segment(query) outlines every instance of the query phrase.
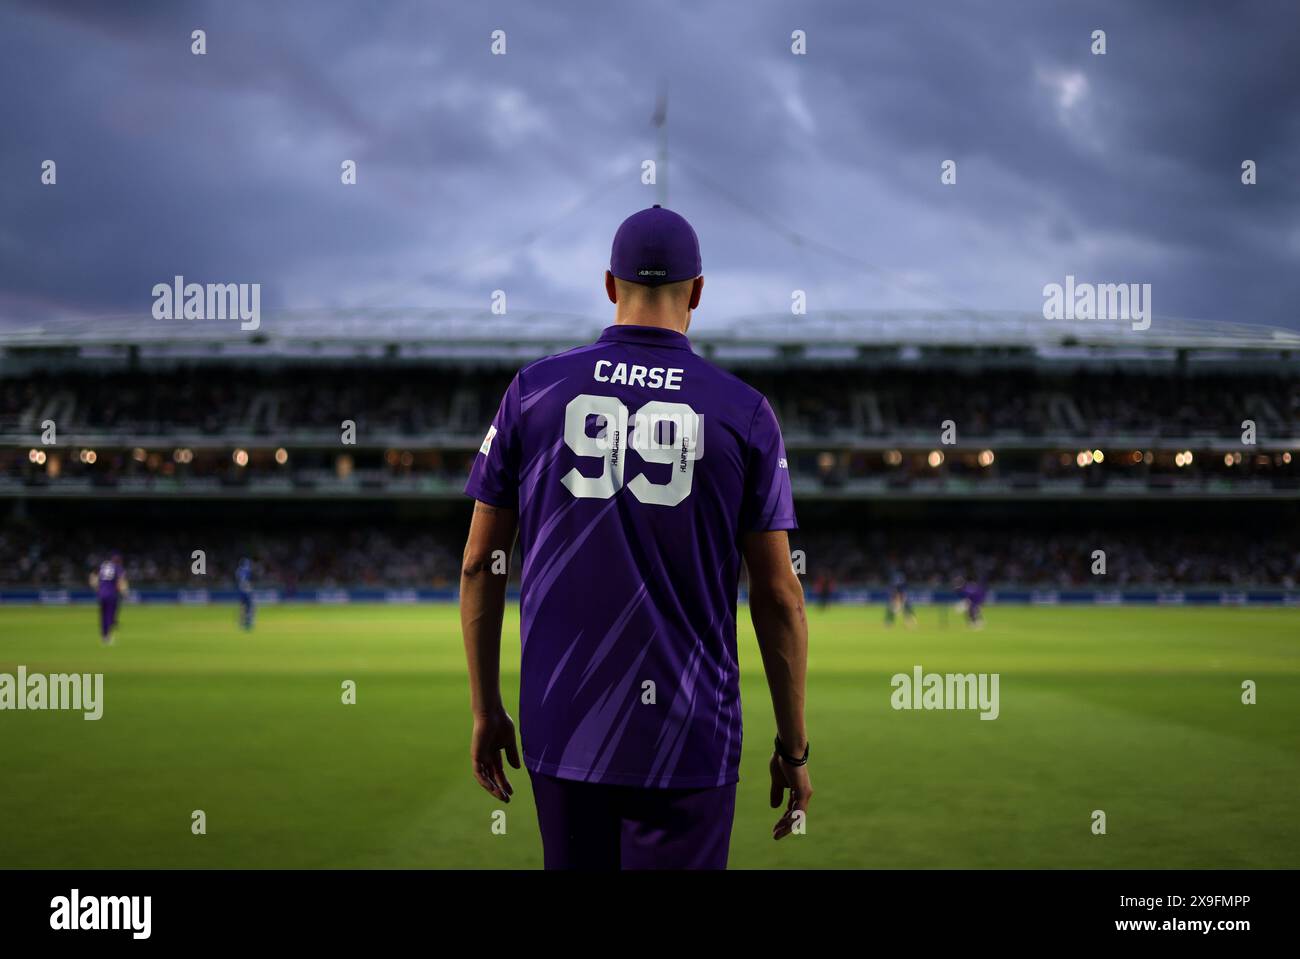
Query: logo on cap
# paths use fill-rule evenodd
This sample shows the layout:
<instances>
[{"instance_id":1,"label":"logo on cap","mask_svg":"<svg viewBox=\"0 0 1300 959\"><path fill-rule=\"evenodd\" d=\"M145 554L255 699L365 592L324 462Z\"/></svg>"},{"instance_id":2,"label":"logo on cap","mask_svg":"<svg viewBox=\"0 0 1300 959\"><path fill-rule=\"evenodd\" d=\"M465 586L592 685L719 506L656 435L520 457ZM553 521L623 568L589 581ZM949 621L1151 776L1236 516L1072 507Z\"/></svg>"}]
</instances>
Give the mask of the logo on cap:
<instances>
[{"instance_id":1,"label":"logo on cap","mask_svg":"<svg viewBox=\"0 0 1300 959\"><path fill-rule=\"evenodd\" d=\"M701 262L698 239L692 226L682 216L657 204L629 216L620 226L614 238L610 262L610 271L616 278L653 285L678 282L700 276Z\"/></svg>"}]
</instances>

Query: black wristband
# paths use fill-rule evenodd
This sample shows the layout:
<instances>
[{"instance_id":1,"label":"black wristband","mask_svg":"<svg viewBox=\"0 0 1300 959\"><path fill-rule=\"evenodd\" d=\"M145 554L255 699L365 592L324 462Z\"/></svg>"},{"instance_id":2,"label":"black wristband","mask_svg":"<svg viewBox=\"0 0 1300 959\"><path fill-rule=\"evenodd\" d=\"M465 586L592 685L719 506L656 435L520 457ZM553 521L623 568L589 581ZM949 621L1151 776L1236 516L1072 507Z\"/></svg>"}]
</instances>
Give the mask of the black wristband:
<instances>
[{"instance_id":1,"label":"black wristband","mask_svg":"<svg viewBox=\"0 0 1300 959\"><path fill-rule=\"evenodd\" d=\"M810 756L810 744L806 744L804 753L802 758L793 757L787 753L778 735L775 737L774 746L776 754L785 762L789 765L794 766L802 766L807 764Z\"/></svg>"}]
</instances>

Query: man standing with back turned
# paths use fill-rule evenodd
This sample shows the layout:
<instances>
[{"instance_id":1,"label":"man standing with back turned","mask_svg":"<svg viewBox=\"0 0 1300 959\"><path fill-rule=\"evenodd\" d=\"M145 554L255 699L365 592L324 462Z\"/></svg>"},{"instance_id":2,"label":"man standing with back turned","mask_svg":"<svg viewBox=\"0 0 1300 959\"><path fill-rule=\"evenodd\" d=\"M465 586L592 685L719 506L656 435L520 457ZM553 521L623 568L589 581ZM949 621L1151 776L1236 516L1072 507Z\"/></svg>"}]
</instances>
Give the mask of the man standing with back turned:
<instances>
[{"instance_id":1,"label":"man standing with back turned","mask_svg":"<svg viewBox=\"0 0 1300 959\"><path fill-rule=\"evenodd\" d=\"M787 836L811 799L804 711L807 635L802 588L792 568L787 531L796 527L783 439L764 396L693 353L686 334L703 286L698 238L686 219L657 205L628 217L616 232L605 286L616 317L595 343L534 362L516 374L476 457L465 492L476 500L461 577L461 619L469 667L473 716L472 771L480 786L505 803L513 792L500 755L520 767L513 722L503 707L499 685L500 637L507 585L501 562L519 534L522 555L520 711L524 761L532 779L547 869L726 868L742 736L735 617L741 554L749 571L751 613L773 702L777 735L770 764L772 808L790 795L772 836Z\"/></svg>"}]
</instances>

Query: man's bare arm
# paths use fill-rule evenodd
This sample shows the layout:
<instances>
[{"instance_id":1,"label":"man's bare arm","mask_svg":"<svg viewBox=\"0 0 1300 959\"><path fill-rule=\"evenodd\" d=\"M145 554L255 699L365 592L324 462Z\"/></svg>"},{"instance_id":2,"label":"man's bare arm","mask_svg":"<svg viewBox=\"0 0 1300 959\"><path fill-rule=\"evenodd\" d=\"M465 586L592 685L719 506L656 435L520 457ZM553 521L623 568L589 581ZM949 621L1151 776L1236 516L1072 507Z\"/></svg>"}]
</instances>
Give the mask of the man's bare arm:
<instances>
[{"instance_id":1,"label":"man's bare arm","mask_svg":"<svg viewBox=\"0 0 1300 959\"><path fill-rule=\"evenodd\" d=\"M783 531L749 533L742 544L749 575L751 614L772 699L778 735L786 751L793 756L802 756L808 744L804 712L806 685L808 637L802 586L792 568L787 532ZM789 789L790 795L786 811L772 831L777 840L791 831L796 811L806 811L812 792L806 766L792 765L774 754L770 763L772 779L771 806L778 809L785 789Z\"/></svg>"},{"instance_id":2,"label":"man's bare arm","mask_svg":"<svg viewBox=\"0 0 1300 959\"><path fill-rule=\"evenodd\" d=\"M515 511L476 501L463 559L460 587L460 614L470 680L471 704L474 719L471 749L472 771L479 785L505 803L514 790L505 774L501 756L503 749L512 767L520 767L513 722L504 709L500 689L500 647L506 595L508 564L516 536L517 516Z\"/></svg>"}]
</instances>

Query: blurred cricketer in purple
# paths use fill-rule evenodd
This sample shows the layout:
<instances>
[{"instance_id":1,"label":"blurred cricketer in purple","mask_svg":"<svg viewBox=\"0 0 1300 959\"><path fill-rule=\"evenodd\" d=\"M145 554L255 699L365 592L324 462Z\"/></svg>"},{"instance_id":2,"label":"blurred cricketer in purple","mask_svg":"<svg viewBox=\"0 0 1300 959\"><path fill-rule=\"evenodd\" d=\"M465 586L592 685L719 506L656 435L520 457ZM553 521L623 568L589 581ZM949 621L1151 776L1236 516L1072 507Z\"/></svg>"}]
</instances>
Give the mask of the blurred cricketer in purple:
<instances>
[{"instance_id":1,"label":"blurred cricketer in purple","mask_svg":"<svg viewBox=\"0 0 1300 959\"><path fill-rule=\"evenodd\" d=\"M129 588L125 574L121 554L115 551L107 561L103 562L90 577L90 586L96 590L100 616L101 644L110 645L115 641L115 635L119 602Z\"/></svg>"},{"instance_id":2,"label":"blurred cricketer in purple","mask_svg":"<svg viewBox=\"0 0 1300 959\"><path fill-rule=\"evenodd\" d=\"M604 285L616 316L594 343L531 363L514 376L475 459L465 491L476 501L463 563L460 610L471 684L473 776L495 798L507 803L513 792L502 758L519 768L514 724L503 704L498 671L509 559L517 537L522 555L520 721L523 762L532 781L547 868L726 868L742 738L735 608L742 558L748 570L750 606L774 708L776 734L769 766L771 805L787 805L772 831L775 839L801 831L811 795L804 711L807 635L802 588L792 568L787 531L796 527L786 455L774 412L760 392L696 355L686 334L704 286L696 231L679 214L656 206L631 215L617 230Z\"/></svg>"}]
</instances>

